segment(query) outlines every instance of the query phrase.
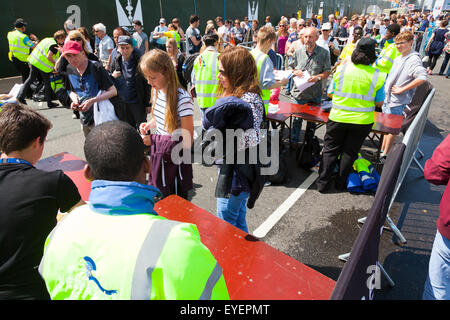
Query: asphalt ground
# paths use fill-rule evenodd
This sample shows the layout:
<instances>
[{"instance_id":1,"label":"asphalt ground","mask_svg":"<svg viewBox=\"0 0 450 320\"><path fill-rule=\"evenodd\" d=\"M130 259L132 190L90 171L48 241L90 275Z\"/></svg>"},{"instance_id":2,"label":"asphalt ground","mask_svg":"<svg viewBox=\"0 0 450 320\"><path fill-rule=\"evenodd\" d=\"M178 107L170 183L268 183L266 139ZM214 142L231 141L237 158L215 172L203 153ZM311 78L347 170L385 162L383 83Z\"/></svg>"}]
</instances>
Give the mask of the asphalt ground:
<instances>
[{"instance_id":1,"label":"asphalt ground","mask_svg":"<svg viewBox=\"0 0 450 320\"><path fill-rule=\"evenodd\" d=\"M351 251L352 246L362 226L356 220L366 216L373 202L373 195L355 195L345 192L336 192L328 194L321 194L315 189L313 181L317 174L297 167L295 163L295 150L290 150L287 155L288 169L288 179L282 185L273 185L265 187L254 208L247 211L247 220L250 233L266 234L261 240L308 266L337 281L344 264L337 256ZM410 300L421 299L422 292L428 269L429 258L436 230L436 220L438 216L439 204L444 188L431 185L425 179L416 165L412 164L406 176L389 214L408 241L403 246L391 231L384 230L381 237L379 260L396 285L391 288L383 277L382 288L375 291L375 300ZM28 99L28 105L48 117L54 126L49 133L44 151L43 158L62 152L68 152L84 160L83 151L84 138L79 120L72 119L72 111L63 107L48 109L45 102L41 104ZM448 106L448 92L450 88L450 80L442 76L433 75L428 78L436 89L436 94L432 102L427 124L419 147L425 155L421 162L423 166L426 159L430 158L434 149L450 131L450 118ZM190 201L200 207L214 214L216 210L216 201L214 193L217 176L217 168L194 163L194 188L189 195ZM0 93L7 93L19 78L0 79ZM195 107L194 123L197 128L201 125L200 111ZM322 144L326 127L322 127L315 132ZM366 141L363 150L374 151L373 147ZM272 219L275 222L261 232L262 228ZM434 70L437 74L442 62L442 57ZM290 99L283 95L280 99Z\"/></svg>"}]
</instances>

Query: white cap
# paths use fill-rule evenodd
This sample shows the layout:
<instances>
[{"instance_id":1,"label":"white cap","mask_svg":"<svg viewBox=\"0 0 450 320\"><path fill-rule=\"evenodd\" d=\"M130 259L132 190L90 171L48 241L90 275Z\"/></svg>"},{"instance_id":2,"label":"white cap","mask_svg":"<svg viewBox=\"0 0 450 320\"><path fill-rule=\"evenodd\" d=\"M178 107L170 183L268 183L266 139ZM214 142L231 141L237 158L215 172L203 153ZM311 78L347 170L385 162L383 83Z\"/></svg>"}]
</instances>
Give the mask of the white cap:
<instances>
[{"instance_id":1,"label":"white cap","mask_svg":"<svg viewBox=\"0 0 450 320\"><path fill-rule=\"evenodd\" d=\"M324 30L331 30L332 28L331 23L328 22L323 24L321 29Z\"/></svg>"}]
</instances>

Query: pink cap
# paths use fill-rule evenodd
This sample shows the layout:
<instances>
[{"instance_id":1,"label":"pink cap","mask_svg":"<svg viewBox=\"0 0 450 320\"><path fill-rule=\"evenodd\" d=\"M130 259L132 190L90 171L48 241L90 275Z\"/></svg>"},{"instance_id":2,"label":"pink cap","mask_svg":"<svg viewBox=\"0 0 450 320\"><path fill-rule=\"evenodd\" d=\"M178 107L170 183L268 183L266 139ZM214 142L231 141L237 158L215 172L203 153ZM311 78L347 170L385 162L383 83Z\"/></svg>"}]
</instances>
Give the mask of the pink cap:
<instances>
[{"instance_id":1,"label":"pink cap","mask_svg":"<svg viewBox=\"0 0 450 320\"><path fill-rule=\"evenodd\" d=\"M68 41L64 44L63 49L63 54L78 54L83 50L81 46L78 42L74 41Z\"/></svg>"}]
</instances>

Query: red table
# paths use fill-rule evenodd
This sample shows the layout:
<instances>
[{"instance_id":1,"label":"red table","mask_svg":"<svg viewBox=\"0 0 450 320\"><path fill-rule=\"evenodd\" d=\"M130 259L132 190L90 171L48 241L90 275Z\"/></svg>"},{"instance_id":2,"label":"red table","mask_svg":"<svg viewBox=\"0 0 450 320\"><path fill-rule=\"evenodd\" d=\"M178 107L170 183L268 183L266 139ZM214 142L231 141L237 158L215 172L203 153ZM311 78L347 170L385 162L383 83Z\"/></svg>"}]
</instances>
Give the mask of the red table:
<instances>
[{"instance_id":1,"label":"red table","mask_svg":"<svg viewBox=\"0 0 450 320\"><path fill-rule=\"evenodd\" d=\"M327 277L235 227L212 214L177 196L170 196L156 203L155 211L160 215L173 220L192 223L197 225L202 241L211 251L223 269L224 274L231 300L320 300L329 299L336 282ZM91 184L84 177L82 173L84 162L69 153L62 153L39 161L36 167L47 171L61 169L75 182L84 201L88 200Z\"/></svg>"},{"instance_id":2,"label":"red table","mask_svg":"<svg viewBox=\"0 0 450 320\"><path fill-rule=\"evenodd\" d=\"M292 126L292 117L298 117L305 120L321 124L328 122L329 112L323 111L319 105L309 104L302 105L293 103L280 101L278 102L275 101L270 103L278 104L279 110L275 113L267 115L268 120L279 122L283 121L283 118L287 119L290 118L290 129ZM377 148L377 158L378 160L383 136L387 134L392 134L396 135L400 133L403 120L403 116L399 115L387 114L379 112L374 112L374 124L371 131L374 135L374 137L368 136ZM379 138L379 144L375 143L374 138L375 137ZM376 135L380 133L380 138Z\"/></svg>"}]
</instances>

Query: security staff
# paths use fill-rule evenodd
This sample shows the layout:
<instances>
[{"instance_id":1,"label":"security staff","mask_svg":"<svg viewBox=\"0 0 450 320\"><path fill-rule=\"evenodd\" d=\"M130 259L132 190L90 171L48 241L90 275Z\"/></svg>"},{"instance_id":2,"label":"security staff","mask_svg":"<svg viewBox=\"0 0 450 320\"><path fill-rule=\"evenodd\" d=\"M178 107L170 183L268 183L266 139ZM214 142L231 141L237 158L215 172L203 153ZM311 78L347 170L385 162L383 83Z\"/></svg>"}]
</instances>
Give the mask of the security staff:
<instances>
[{"instance_id":1,"label":"security staff","mask_svg":"<svg viewBox=\"0 0 450 320\"><path fill-rule=\"evenodd\" d=\"M400 33L400 26L397 24L390 24L387 28L385 39L384 47L380 54L378 58L373 65L376 68L385 73L389 73L394 63L394 59L401 55L396 46L394 42L394 38Z\"/></svg>"},{"instance_id":2,"label":"security staff","mask_svg":"<svg viewBox=\"0 0 450 320\"><path fill-rule=\"evenodd\" d=\"M39 268L39 272L44 280L51 298L55 300L64 299L95 300L210 300L215 299L228 300L229 296L222 269L208 248L201 241L196 225L166 219L158 215L154 210L155 203L161 196L160 190L146 183L146 174L150 168L150 162L147 157L143 157L144 147L141 136L129 125L121 121L110 121L94 127L86 139L84 148L87 164L84 170L85 177L93 181L88 205L80 206L64 218L48 236Z\"/></svg>"},{"instance_id":3,"label":"security staff","mask_svg":"<svg viewBox=\"0 0 450 320\"><path fill-rule=\"evenodd\" d=\"M318 192L324 192L328 190L336 163L340 157L339 175L335 187L339 190L345 189L347 178L352 170L352 166L365 139L370 132L374 122L374 114L375 106L381 107L384 100L384 84L387 74L371 66L376 59L375 48L375 40L368 38L362 38L358 43L351 57L351 63L347 63L338 67L333 77L334 91L331 109L324 139L324 144L319 172L319 177L316 183Z\"/></svg>"},{"instance_id":4,"label":"security staff","mask_svg":"<svg viewBox=\"0 0 450 320\"><path fill-rule=\"evenodd\" d=\"M265 109L265 113L267 116L271 89L275 89L287 84L290 79L284 79L280 81L275 80L274 70L274 66L267 53L270 49L276 40L276 33L272 27L265 26L259 29L257 35L257 45L251 52L256 62L259 82L262 90L261 97L263 101Z\"/></svg>"},{"instance_id":5,"label":"security staff","mask_svg":"<svg viewBox=\"0 0 450 320\"><path fill-rule=\"evenodd\" d=\"M39 42L28 58L28 61L31 65L31 71L30 75L22 87L16 99L21 103L26 104L25 98L25 94L29 89L30 85L35 81L39 74L41 75L44 82L45 97L49 108L53 108L58 105L52 102L52 89L50 81L50 76L54 71L54 66L60 55L59 49L61 51L66 36L64 30L60 30L54 33L53 38L46 38Z\"/></svg>"},{"instance_id":6,"label":"security staff","mask_svg":"<svg viewBox=\"0 0 450 320\"><path fill-rule=\"evenodd\" d=\"M15 22L13 31L8 32L7 36L9 44L9 60L12 61L17 70L19 71L22 77L22 84L27 80L29 76L30 70L27 59L30 53L30 49L34 49L36 45L38 40L35 35L31 34L29 38L25 33L27 24L24 19L18 18Z\"/></svg>"},{"instance_id":7,"label":"security staff","mask_svg":"<svg viewBox=\"0 0 450 320\"><path fill-rule=\"evenodd\" d=\"M219 38L217 34L214 33L205 35L202 39L206 48L195 60L192 75L192 83L195 88L196 95L198 104L203 114L205 113L207 108L212 107L217 99L218 77L219 72L218 61L219 52L218 51L218 44Z\"/></svg>"}]
</instances>

